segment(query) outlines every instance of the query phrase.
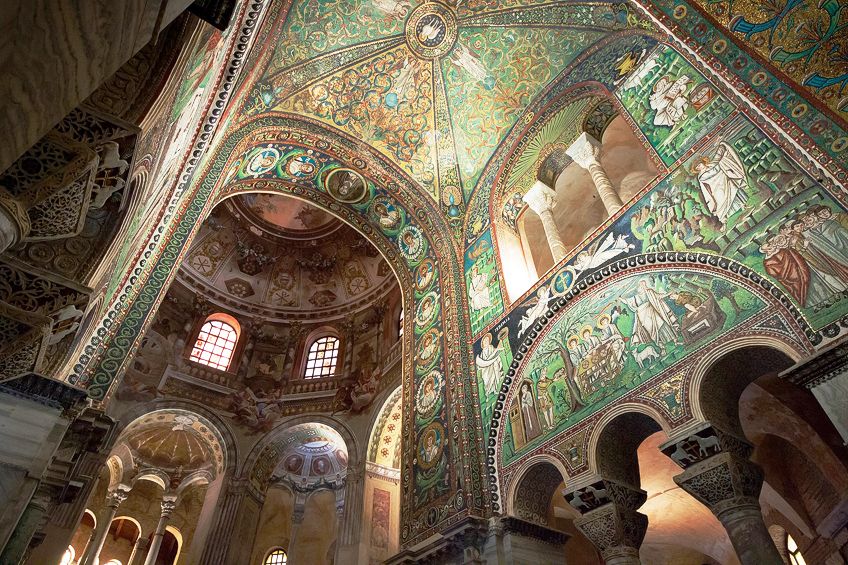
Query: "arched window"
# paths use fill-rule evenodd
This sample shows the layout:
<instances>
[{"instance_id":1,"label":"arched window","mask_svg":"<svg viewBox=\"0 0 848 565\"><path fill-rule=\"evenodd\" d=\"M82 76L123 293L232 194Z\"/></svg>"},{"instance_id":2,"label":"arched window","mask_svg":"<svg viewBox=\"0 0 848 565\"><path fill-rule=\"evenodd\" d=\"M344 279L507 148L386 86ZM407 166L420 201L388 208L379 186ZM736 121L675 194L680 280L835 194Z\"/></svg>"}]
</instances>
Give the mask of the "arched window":
<instances>
[{"instance_id":1,"label":"arched window","mask_svg":"<svg viewBox=\"0 0 848 565\"><path fill-rule=\"evenodd\" d=\"M287 565L287 555L285 551L279 548L278 548L271 551L267 556L264 562L264 565Z\"/></svg>"},{"instance_id":2,"label":"arched window","mask_svg":"<svg viewBox=\"0 0 848 565\"><path fill-rule=\"evenodd\" d=\"M222 314L212 314L205 322L201 328L191 352L190 359L214 368L226 371L230 365L235 347L238 340L238 324L233 317Z\"/></svg>"},{"instance_id":3,"label":"arched window","mask_svg":"<svg viewBox=\"0 0 848 565\"><path fill-rule=\"evenodd\" d=\"M404 309L405 308L401 307L398 318L398 337L399 339L403 337L404 325Z\"/></svg>"},{"instance_id":4,"label":"arched window","mask_svg":"<svg viewBox=\"0 0 848 565\"><path fill-rule=\"evenodd\" d=\"M791 535L787 534L786 539L786 545L791 565L806 565L806 562L800 551L799 547L794 539Z\"/></svg>"},{"instance_id":5,"label":"arched window","mask_svg":"<svg viewBox=\"0 0 848 565\"><path fill-rule=\"evenodd\" d=\"M304 379L310 379L326 377L334 375L337 363L339 348L339 342L338 338L331 336L324 336L314 341L309 348L304 375Z\"/></svg>"},{"instance_id":6,"label":"arched window","mask_svg":"<svg viewBox=\"0 0 848 565\"><path fill-rule=\"evenodd\" d=\"M59 565L70 565L74 561L75 555L75 551L73 547L69 545L67 549L63 555Z\"/></svg>"}]
</instances>

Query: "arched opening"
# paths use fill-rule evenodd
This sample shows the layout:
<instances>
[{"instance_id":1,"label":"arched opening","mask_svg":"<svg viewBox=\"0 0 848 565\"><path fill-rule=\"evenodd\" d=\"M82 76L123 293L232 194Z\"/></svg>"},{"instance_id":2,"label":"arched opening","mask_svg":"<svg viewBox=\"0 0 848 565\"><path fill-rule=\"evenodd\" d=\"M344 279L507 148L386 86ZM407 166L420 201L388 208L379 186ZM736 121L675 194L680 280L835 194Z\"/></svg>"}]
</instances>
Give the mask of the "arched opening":
<instances>
[{"instance_id":1,"label":"arched opening","mask_svg":"<svg viewBox=\"0 0 848 565\"><path fill-rule=\"evenodd\" d=\"M325 423L307 422L284 428L267 442L258 455L256 464L250 474L251 483L265 497L257 512L256 531L250 550L251 563L262 563L267 556L269 547L285 547L290 562L331 563L334 559L345 506L346 480L348 472L348 452L347 443L338 431Z\"/></svg>"},{"instance_id":2,"label":"arched opening","mask_svg":"<svg viewBox=\"0 0 848 565\"><path fill-rule=\"evenodd\" d=\"M552 462L540 461L531 465L519 478L512 496L510 514L521 520L558 532L565 532L567 540L562 544L554 544L547 557L551 563L567 563L571 565L600 565L601 559L589 540L574 526L574 519L580 515L572 506L567 503L563 495L566 483L561 471ZM512 544L530 544L532 551L544 553L548 548L536 545L517 537Z\"/></svg>"},{"instance_id":3,"label":"arched opening","mask_svg":"<svg viewBox=\"0 0 848 565\"><path fill-rule=\"evenodd\" d=\"M556 126L560 136L540 139L543 150L530 143L516 162L516 170L507 175L508 194L499 222L502 226L497 233L504 279L510 301L516 300L558 262L554 256L558 244L560 254L567 253L576 247L610 216L609 202L606 206L585 161L579 155L593 155L603 174L612 186L617 200L625 204L658 176L656 167L633 129L607 99L584 98L573 103L552 119L550 127ZM522 162L535 156L536 177L519 181ZM595 250L590 249L582 260L588 266ZM578 135L585 131L589 132L588 142ZM619 242L624 252L630 242ZM547 227L541 217L550 214ZM531 186L534 179L538 184Z\"/></svg>"},{"instance_id":4,"label":"arched opening","mask_svg":"<svg viewBox=\"0 0 848 565\"><path fill-rule=\"evenodd\" d=\"M106 541L100 553L100 561L104 563L111 561L116 561L124 564L128 563L136 542L141 534L138 523L135 519L131 519L124 517L120 517L113 520L109 528Z\"/></svg>"},{"instance_id":5,"label":"arched opening","mask_svg":"<svg viewBox=\"0 0 848 565\"><path fill-rule=\"evenodd\" d=\"M378 412L370 433L368 448L363 503L364 540L367 544L368 558L373 561L382 561L398 552L399 544L400 518L401 433L403 422L402 391L399 386L387 398Z\"/></svg>"}]
</instances>

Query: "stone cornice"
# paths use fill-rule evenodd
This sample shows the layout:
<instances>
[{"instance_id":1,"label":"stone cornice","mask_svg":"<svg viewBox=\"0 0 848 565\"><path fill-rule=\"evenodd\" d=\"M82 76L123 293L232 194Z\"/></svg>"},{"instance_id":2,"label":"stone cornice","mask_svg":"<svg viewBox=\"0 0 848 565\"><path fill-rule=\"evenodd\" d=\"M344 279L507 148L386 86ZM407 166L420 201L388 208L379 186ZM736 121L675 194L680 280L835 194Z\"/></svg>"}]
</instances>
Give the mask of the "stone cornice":
<instances>
[{"instance_id":1,"label":"stone cornice","mask_svg":"<svg viewBox=\"0 0 848 565\"><path fill-rule=\"evenodd\" d=\"M841 342L824 348L805 360L796 364L779 375L796 385L809 389L813 388L835 377L841 373L848 371L848 339Z\"/></svg>"},{"instance_id":2,"label":"stone cornice","mask_svg":"<svg viewBox=\"0 0 848 565\"><path fill-rule=\"evenodd\" d=\"M79 406L87 396L86 391L62 381L57 380L34 373L28 373L0 381L0 391L17 397L31 400L46 406L63 410L69 410Z\"/></svg>"}]
</instances>

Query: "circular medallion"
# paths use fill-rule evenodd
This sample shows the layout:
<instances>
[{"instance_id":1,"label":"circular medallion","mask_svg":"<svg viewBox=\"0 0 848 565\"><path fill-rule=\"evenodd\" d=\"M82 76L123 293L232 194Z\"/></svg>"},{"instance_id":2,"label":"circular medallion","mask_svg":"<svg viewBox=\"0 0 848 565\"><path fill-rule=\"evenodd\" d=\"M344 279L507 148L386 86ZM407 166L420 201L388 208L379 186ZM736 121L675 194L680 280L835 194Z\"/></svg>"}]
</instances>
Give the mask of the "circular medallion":
<instances>
[{"instance_id":1,"label":"circular medallion","mask_svg":"<svg viewBox=\"0 0 848 565\"><path fill-rule=\"evenodd\" d=\"M438 422L433 422L424 429L419 437L417 449L417 462L420 467L424 469L429 469L435 466L440 460L444 445L445 435L444 427Z\"/></svg>"},{"instance_id":2,"label":"circular medallion","mask_svg":"<svg viewBox=\"0 0 848 565\"><path fill-rule=\"evenodd\" d=\"M342 168L335 169L328 174L325 181L326 188L331 197L340 202L347 203L353 203L361 201L367 195L367 185L362 175L350 169Z\"/></svg>"},{"instance_id":3,"label":"circular medallion","mask_svg":"<svg viewBox=\"0 0 848 565\"><path fill-rule=\"evenodd\" d=\"M441 347L440 340L441 335L438 328L432 328L421 337L418 346L415 362L419 370L430 370L440 356Z\"/></svg>"},{"instance_id":4,"label":"circular medallion","mask_svg":"<svg viewBox=\"0 0 848 565\"><path fill-rule=\"evenodd\" d=\"M400 210L394 201L386 197L378 197L372 203L370 207L371 214L376 220L383 232L394 233L401 225L403 218Z\"/></svg>"},{"instance_id":5,"label":"circular medallion","mask_svg":"<svg viewBox=\"0 0 848 565\"><path fill-rule=\"evenodd\" d=\"M435 270L435 264L432 258L425 258L417 268L415 272L415 279L414 284L417 291L424 292L430 285L434 278Z\"/></svg>"},{"instance_id":6,"label":"circular medallion","mask_svg":"<svg viewBox=\"0 0 848 565\"><path fill-rule=\"evenodd\" d=\"M245 174L248 176L256 177L274 168L281 156L279 150L273 147L269 146L257 150L248 160L245 166Z\"/></svg>"},{"instance_id":7,"label":"circular medallion","mask_svg":"<svg viewBox=\"0 0 848 565\"><path fill-rule=\"evenodd\" d=\"M286 170L288 174L297 179L306 179L310 178L316 173L318 166L316 160L310 155L306 154L302 154L291 158L286 164Z\"/></svg>"},{"instance_id":8,"label":"circular medallion","mask_svg":"<svg viewBox=\"0 0 848 565\"><path fill-rule=\"evenodd\" d=\"M457 28L456 17L453 11L445 5L435 2L427 2L417 7L410 15L406 23L405 34L407 44L412 51L421 58L432 59L446 55L453 47L457 38Z\"/></svg>"},{"instance_id":9,"label":"circular medallion","mask_svg":"<svg viewBox=\"0 0 848 565\"><path fill-rule=\"evenodd\" d=\"M439 309L439 304L438 297L435 291L431 291L424 296L419 302L416 311L415 322L418 330L423 330L430 326L435 319Z\"/></svg>"},{"instance_id":10,"label":"circular medallion","mask_svg":"<svg viewBox=\"0 0 848 565\"><path fill-rule=\"evenodd\" d=\"M417 413L424 418L429 417L437 406L440 399L444 383L444 379L440 371L434 369L422 379L419 385L415 396L416 400L415 408Z\"/></svg>"},{"instance_id":11,"label":"circular medallion","mask_svg":"<svg viewBox=\"0 0 848 565\"><path fill-rule=\"evenodd\" d=\"M409 263L415 263L421 259L425 251L424 237L420 229L416 226L412 225L407 225L399 234L398 246L402 254Z\"/></svg>"}]
</instances>

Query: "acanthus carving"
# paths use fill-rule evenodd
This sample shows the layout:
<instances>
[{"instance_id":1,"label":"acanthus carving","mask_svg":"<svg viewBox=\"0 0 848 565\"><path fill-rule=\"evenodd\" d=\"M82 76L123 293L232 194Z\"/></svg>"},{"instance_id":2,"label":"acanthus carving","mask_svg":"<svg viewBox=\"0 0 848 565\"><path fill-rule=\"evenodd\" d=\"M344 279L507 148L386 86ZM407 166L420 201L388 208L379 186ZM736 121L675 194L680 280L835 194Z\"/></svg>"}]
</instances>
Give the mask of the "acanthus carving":
<instances>
[{"instance_id":1,"label":"acanthus carving","mask_svg":"<svg viewBox=\"0 0 848 565\"><path fill-rule=\"evenodd\" d=\"M620 555L637 555L647 529L647 516L637 512L647 498L645 491L608 479L602 478L592 484L565 494L566 500L584 515L574 521L576 527L600 550L605 559Z\"/></svg>"}]
</instances>

